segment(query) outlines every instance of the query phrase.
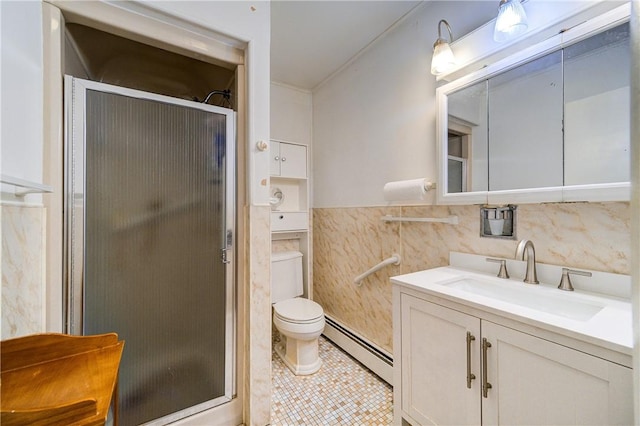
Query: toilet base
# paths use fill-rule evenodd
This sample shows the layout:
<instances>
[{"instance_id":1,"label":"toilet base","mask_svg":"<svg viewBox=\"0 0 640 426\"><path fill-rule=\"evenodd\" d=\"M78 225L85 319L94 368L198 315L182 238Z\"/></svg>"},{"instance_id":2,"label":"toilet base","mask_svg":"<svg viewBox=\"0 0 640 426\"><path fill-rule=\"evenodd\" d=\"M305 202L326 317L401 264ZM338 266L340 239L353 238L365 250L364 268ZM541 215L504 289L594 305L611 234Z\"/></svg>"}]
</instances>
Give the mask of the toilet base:
<instances>
[{"instance_id":1,"label":"toilet base","mask_svg":"<svg viewBox=\"0 0 640 426\"><path fill-rule=\"evenodd\" d=\"M296 375L310 375L315 373L322 367L322 361L318 355L318 338L310 340L299 340L288 338L280 333L282 341L276 344L275 349L277 354L288 368Z\"/></svg>"}]
</instances>

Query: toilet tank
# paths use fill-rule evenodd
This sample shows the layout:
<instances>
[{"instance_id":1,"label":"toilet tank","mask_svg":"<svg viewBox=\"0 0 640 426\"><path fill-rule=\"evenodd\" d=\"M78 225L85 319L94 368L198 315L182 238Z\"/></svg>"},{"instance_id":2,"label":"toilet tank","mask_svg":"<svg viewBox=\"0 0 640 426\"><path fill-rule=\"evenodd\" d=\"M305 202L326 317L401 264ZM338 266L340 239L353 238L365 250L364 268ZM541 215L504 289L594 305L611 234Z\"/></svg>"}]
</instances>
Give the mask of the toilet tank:
<instances>
[{"instance_id":1,"label":"toilet tank","mask_svg":"<svg viewBox=\"0 0 640 426\"><path fill-rule=\"evenodd\" d=\"M303 295L303 284L302 253L295 251L288 251L290 252L272 253L271 260L271 299L272 303L276 303L288 299Z\"/></svg>"}]
</instances>

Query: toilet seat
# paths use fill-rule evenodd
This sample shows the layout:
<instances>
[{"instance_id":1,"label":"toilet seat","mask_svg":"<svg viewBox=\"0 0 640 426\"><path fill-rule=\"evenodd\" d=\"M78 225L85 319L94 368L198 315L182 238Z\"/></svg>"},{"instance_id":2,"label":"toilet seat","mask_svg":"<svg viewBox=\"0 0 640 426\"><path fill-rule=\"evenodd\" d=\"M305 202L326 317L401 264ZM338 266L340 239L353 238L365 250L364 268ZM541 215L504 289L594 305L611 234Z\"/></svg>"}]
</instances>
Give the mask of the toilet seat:
<instances>
[{"instance_id":1,"label":"toilet seat","mask_svg":"<svg viewBox=\"0 0 640 426\"><path fill-rule=\"evenodd\" d=\"M285 322L297 324L308 324L317 322L322 319L324 314L323 309L319 304L311 300L302 298L294 298L279 302L273 305L275 316L279 319Z\"/></svg>"}]
</instances>

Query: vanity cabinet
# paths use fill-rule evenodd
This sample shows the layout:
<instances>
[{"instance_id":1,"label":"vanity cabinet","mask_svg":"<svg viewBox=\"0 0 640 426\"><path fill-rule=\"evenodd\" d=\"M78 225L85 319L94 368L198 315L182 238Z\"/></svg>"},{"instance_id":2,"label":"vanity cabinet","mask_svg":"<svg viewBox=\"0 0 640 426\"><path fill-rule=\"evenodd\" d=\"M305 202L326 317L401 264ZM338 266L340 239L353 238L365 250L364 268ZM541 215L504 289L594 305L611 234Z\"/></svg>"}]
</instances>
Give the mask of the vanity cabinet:
<instances>
[{"instance_id":1,"label":"vanity cabinet","mask_svg":"<svg viewBox=\"0 0 640 426\"><path fill-rule=\"evenodd\" d=\"M394 396L396 400L394 423L400 425L404 421L417 425L471 425L488 424L527 425L562 424L571 425L608 424L631 424L633 420L632 373L630 368L567 346L550 340L547 333L544 338L487 320L477 313L469 314L450 306L443 306L415 293L396 287L394 291L394 330L400 330L394 342L396 349Z\"/></svg>"},{"instance_id":2,"label":"vanity cabinet","mask_svg":"<svg viewBox=\"0 0 640 426\"><path fill-rule=\"evenodd\" d=\"M480 358L477 341L480 336L480 321L476 318L420 299L403 293L400 302L401 324L394 324L394 330L401 330L401 344L399 358L396 348L394 369L400 357L402 377L400 388L401 396L402 416L416 425L477 425L481 423L480 388ZM470 370L476 373L476 378L467 385L467 361L470 361ZM476 338L474 342L469 341L469 360L467 356L467 333Z\"/></svg>"}]
</instances>

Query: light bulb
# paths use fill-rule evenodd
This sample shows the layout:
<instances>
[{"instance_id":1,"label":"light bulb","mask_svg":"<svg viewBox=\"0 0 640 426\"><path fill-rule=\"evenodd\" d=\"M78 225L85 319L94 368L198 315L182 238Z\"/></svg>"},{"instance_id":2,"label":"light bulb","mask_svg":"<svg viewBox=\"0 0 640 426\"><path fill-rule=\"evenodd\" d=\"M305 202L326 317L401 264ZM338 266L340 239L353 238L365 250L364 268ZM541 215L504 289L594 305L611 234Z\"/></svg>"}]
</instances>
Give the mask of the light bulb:
<instances>
[{"instance_id":1,"label":"light bulb","mask_svg":"<svg viewBox=\"0 0 640 426\"><path fill-rule=\"evenodd\" d=\"M433 53L431 67L431 73L434 75L438 75L447 72L455 67L455 58L450 46L449 43L453 41L451 29L447 21L445 20L440 20L438 24L438 37L433 46ZM441 27L443 24L449 33L449 42L442 38Z\"/></svg>"},{"instance_id":2,"label":"light bulb","mask_svg":"<svg viewBox=\"0 0 640 426\"><path fill-rule=\"evenodd\" d=\"M448 43L441 39L438 39L434 45L434 49L431 67L431 73L434 75L438 75L446 72L451 69L455 66L455 58L451 49Z\"/></svg>"},{"instance_id":3,"label":"light bulb","mask_svg":"<svg viewBox=\"0 0 640 426\"><path fill-rule=\"evenodd\" d=\"M496 19L494 34L494 40L498 42L502 42L515 37L526 32L528 25L526 13L520 1L521 0L501 0L499 7L498 17Z\"/></svg>"}]
</instances>

